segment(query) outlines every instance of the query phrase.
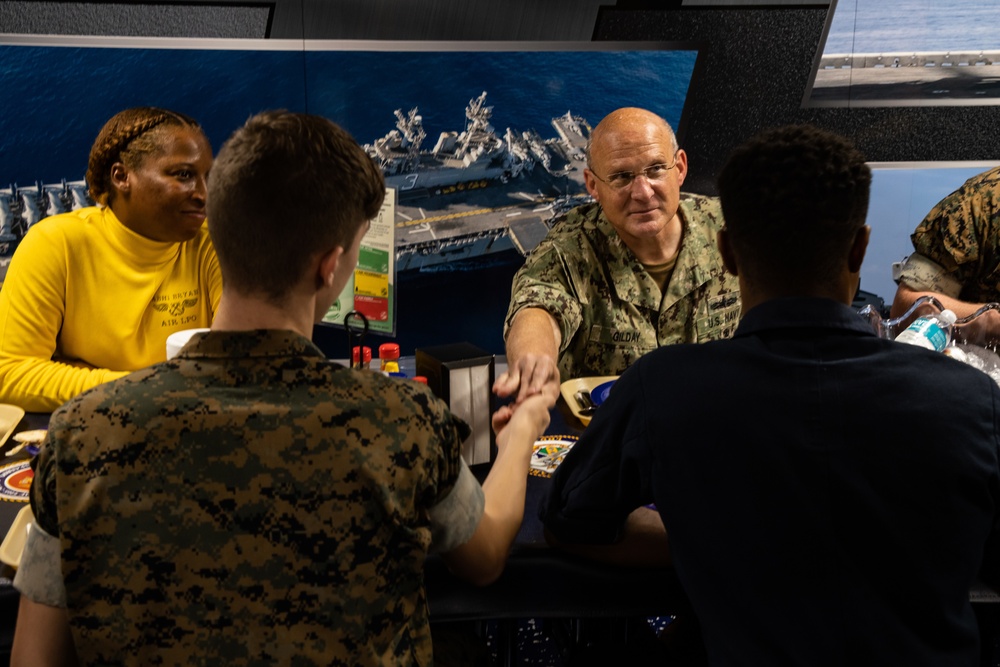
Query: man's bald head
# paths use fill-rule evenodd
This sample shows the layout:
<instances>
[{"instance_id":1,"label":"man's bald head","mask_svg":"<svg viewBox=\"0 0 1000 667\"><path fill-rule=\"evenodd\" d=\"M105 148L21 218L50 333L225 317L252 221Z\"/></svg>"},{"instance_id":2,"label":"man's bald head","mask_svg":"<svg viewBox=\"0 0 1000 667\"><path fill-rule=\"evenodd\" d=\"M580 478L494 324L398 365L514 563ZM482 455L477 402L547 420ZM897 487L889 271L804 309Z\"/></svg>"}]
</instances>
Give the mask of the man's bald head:
<instances>
[{"instance_id":1,"label":"man's bald head","mask_svg":"<svg viewBox=\"0 0 1000 667\"><path fill-rule=\"evenodd\" d=\"M676 153L678 149L676 137L673 130L667 121L658 115L645 109L634 107L623 107L613 111L603 118L593 130L586 150L587 166L593 169L592 158L595 146L599 147L606 142L608 137L614 134L646 127L650 125L656 126L665 132L669 137L672 152Z\"/></svg>"}]
</instances>

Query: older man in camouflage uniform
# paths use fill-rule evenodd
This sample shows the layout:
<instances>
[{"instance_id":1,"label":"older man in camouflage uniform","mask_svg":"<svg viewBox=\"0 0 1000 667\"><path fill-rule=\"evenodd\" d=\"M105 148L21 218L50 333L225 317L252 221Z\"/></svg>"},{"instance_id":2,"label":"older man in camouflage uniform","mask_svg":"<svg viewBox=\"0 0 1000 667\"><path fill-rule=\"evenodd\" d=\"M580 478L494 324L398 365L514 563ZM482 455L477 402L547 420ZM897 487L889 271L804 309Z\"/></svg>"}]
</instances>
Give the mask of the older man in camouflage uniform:
<instances>
[{"instance_id":1,"label":"older man in camouflage uniform","mask_svg":"<svg viewBox=\"0 0 1000 667\"><path fill-rule=\"evenodd\" d=\"M427 550L438 550L455 573L480 584L498 577L523 515L525 486L533 442L545 428L555 393L536 397L494 415L499 453L483 490L460 458L460 445L469 429L421 384L331 364L309 340L313 325L343 289L357 261L360 241L384 197L383 175L349 135L325 118L271 111L252 118L225 144L211 172L208 221L224 278L224 291L212 331L198 335L173 359L82 394L55 413L37 465L31 500L37 524L30 534L16 584L23 594L12 664L36 667L52 664L149 665L430 665L432 653L422 570Z\"/></svg>"},{"instance_id":2,"label":"older man in camouflage uniform","mask_svg":"<svg viewBox=\"0 0 1000 667\"><path fill-rule=\"evenodd\" d=\"M585 376L618 375L642 355L663 345L719 339L731 336L741 314L737 279L725 272L716 247L716 234L723 225L721 210L715 198L679 193L688 170L685 151L679 149L672 129L662 118L644 109L624 108L610 113L592 132L585 183L595 202L572 210L552 228L515 277L505 328L509 373L498 380L498 392L525 397L550 382Z\"/></svg>"},{"instance_id":3,"label":"older man in camouflage uniform","mask_svg":"<svg viewBox=\"0 0 1000 667\"><path fill-rule=\"evenodd\" d=\"M961 318L970 315L986 303L1000 301L1000 166L972 178L937 204L917 227L911 237L915 252L907 258L898 277L899 283L891 311L894 317L900 316L921 296L932 295ZM980 324L984 338L980 343L1000 340L1000 311L989 311Z\"/></svg>"}]
</instances>

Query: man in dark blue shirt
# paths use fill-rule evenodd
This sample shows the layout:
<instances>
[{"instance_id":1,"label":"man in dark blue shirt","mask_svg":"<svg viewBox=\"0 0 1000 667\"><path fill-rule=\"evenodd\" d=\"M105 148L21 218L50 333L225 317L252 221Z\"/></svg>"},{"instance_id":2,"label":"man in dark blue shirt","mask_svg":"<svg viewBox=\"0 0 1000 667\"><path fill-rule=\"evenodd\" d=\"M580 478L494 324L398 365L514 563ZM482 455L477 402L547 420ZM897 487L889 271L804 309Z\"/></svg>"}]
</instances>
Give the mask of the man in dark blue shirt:
<instances>
[{"instance_id":1,"label":"man in dark blue shirt","mask_svg":"<svg viewBox=\"0 0 1000 667\"><path fill-rule=\"evenodd\" d=\"M939 353L878 338L851 307L871 229L865 224L871 175L862 155L847 140L806 125L767 131L736 150L718 176L726 227L717 240L727 269L739 277L744 317L732 340L662 348L646 355L624 373L559 471L541 515L554 541L586 553L628 555L642 525L660 528L659 540L644 548L672 561L701 623L711 665L978 665L978 627L967 595L975 578L998 579L998 546L1000 389L987 375Z\"/></svg>"}]
</instances>

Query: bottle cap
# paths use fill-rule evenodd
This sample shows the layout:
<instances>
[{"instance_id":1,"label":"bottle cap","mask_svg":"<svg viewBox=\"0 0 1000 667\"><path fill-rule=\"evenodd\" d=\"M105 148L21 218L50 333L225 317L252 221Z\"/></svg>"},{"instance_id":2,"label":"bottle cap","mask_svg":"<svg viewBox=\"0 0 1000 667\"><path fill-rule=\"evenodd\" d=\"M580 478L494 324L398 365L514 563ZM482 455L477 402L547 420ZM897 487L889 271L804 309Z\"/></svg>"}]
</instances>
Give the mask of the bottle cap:
<instances>
[{"instance_id":1,"label":"bottle cap","mask_svg":"<svg viewBox=\"0 0 1000 667\"><path fill-rule=\"evenodd\" d=\"M941 311L939 315L939 319L947 325L951 325L955 323L957 319L956 315L951 309L946 309Z\"/></svg>"},{"instance_id":2,"label":"bottle cap","mask_svg":"<svg viewBox=\"0 0 1000 667\"><path fill-rule=\"evenodd\" d=\"M400 349L398 344L394 343L384 343L379 346L379 359L398 359L400 355Z\"/></svg>"}]
</instances>

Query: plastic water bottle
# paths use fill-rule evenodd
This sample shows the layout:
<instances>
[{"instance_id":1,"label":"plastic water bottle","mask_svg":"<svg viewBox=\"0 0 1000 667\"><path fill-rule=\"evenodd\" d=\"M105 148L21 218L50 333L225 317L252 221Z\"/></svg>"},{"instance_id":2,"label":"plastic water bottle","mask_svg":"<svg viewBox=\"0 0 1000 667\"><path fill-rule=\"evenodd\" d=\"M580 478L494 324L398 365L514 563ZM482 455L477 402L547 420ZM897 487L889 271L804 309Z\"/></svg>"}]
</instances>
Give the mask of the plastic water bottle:
<instances>
[{"instance_id":1,"label":"plastic water bottle","mask_svg":"<svg viewBox=\"0 0 1000 667\"><path fill-rule=\"evenodd\" d=\"M952 327L957 318L954 312L946 309L935 315L922 316L913 321L905 330L896 337L895 341L916 345L930 350L943 351L948 345L951 339Z\"/></svg>"}]
</instances>

